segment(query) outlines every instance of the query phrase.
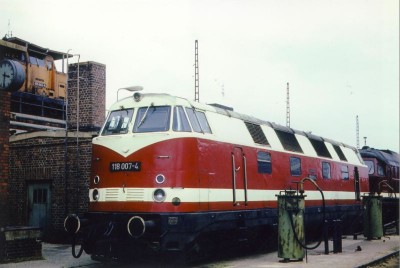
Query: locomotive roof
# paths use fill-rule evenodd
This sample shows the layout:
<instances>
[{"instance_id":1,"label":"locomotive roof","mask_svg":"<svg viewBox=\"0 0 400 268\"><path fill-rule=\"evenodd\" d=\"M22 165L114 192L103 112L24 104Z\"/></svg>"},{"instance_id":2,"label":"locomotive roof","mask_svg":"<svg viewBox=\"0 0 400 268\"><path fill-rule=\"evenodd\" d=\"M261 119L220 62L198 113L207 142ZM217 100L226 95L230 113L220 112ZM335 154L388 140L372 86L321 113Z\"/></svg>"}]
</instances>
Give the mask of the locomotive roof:
<instances>
[{"instance_id":1,"label":"locomotive roof","mask_svg":"<svg viewBox=\"0 0 400 268\"><path fill-rule=\"evenodd\" d=\"M384 150L371 148L367 146L365 146L360 150L359 150L362 157L365 158L376 158L381 161L387 164L394 166L399 166L400 159L400 155L397 153L393 151L389 150Z\"/></svg>"},{"instance_id":2,"label":"locomotive roof","mask_svg":"<svg viewBox=\"0 0 400 268\"><path fill-rule=\"evenodd\" d=\"M60 52L46 48L40 46L29 42L25 40L21 39L17 37L4 37L3 40L12 43L22 46L27 48L29 52L32 52L36 54L44 55L48 55L52 56L54 60L58 60L63 58L67 56L67 54L62 52ZM72 57L74 55L68 54L68 57Z\"/></svg>"},{"instance_id":3,"label":"locomotive roof","mask_svg":"<svg viewBox=\"0 0 400 268\"><path fill-rule=\"evenodd\" d=\"M165 102L169 103L172 105L181 105L184 103L188 103L193 107L198 109L207 111L214 112L245 121L251 123L261 125L265 125L269 126L274 129L290 133L295 134L301 135L311 139L328 142L334 145L346 147L356 151L356 148L352 146L339 142L319 136L315 135L310 132L306 132L298 130L284 126L271 122L262 120L255 117L235 112L231 107L226 107L230 109L224 109L222 105L209 104L205 104L193 101L180 97L178 97L163 93L140 93L143 97L144 105L150 105L150 103L157 105L158 100L163 100L165 106ZM133 102L133 97L127 97L114 104L110 109L117 109L123 107L125 103L129 107L129 102ZM151 97L151 100L146 101L146 96Z\"/></svg>"}]
</instances>

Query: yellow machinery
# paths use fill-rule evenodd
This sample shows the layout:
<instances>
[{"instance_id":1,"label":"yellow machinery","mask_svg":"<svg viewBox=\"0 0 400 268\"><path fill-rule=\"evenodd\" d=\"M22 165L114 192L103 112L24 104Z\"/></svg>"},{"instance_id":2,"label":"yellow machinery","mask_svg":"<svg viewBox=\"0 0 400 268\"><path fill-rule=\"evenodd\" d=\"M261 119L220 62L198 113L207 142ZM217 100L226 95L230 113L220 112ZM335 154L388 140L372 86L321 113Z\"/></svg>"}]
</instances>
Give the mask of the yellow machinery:
<instances>
[{"instance_id":1,"label":"yellow machinery","mask_svg":"<svg viewBox=\"0 0 400 268\"><path fill-rule=\"evenodd\" d=\"M57 71L54 61L66 58L67 54L54 51L35 45L24 40L14 37L4 38L0 41L0 89L5 90L16 91L34 94L56 99L65 99L66 95L67 79L67 74L62 72Z\"/></svg>"}]
</instances>

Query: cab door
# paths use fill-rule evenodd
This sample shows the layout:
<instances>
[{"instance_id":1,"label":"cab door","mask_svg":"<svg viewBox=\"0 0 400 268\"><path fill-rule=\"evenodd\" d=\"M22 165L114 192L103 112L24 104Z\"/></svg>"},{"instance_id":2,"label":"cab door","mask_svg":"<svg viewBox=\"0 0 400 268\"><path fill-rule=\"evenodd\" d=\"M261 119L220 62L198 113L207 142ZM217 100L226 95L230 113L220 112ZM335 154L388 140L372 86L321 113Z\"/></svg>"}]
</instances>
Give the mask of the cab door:
<instances>
[{"instance_id":1,"label":"cab door","mask_svg":"<svg viewBox=\"0 0 400 268\"><path fill-rule=\"evenodd\" d=\"M231 155L232 159L232 202L233 206L240 206L247 205L248 200L247 191L247 175L246 158L243 151L242 147L234 147Z\"/></svg>"}]
</instances>

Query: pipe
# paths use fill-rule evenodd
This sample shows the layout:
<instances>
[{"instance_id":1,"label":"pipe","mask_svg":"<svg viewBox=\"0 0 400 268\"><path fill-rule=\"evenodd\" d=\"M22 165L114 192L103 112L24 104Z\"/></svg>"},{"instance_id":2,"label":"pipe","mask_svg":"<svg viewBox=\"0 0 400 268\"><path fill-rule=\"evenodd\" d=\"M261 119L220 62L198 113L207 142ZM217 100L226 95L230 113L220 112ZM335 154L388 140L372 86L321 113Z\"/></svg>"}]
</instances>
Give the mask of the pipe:
<instances>
[{"instance_id":1,"label":"pipe","mask_svg":"<svg viewBox=\"0 0 400 268\"><path fill-rule=\"evenodd\" d=\"M322 190L317 184L314 180L308 177L304 177L300 182L300 189L299 191L302 196L304 193L304 182L307 181L308 181L315 185L316 189L320 191L322 198L323 205L322 210L323 214L322 225L326 224L325 223L326 216L325 211L325 202L324 195ZM321 238L317 243L317 244L311 247L308 247L301 242L296 233L293 221L291 215L289 218L290 220L294 235L295 238L299 245L305 249L310 250L312 250L318 247L321 243L323 239L323 235Z\"/></svg>"},{"instance_id":2,"label":"pipe","mask_svg":"<svg viewBox=\"0 0 400 268\"><path fill-rule=\"evenodd\" d=\"M64 161L65 161L64 165L65 183L64 187L65 199L65 214L69 213L68 212L68 161L68 101L69 81L69 52L72 50L68 48L67 53L67 59L66 57L67 63L66 69L67 77L67 83L65 101L65 144Z\"/></svg>"},{"instance_id":3,"label":"pipe","mask_svg":"<svg viewBox=\"0 0 400 268\"><path fill-rule=\"evenodd\" d=\"M76 167L77 170L76 175L77 173L76 180L76 189L80 190L79 183L79 176L80 172L79 165L80 161L79 142L79 124L80 104L80 54L76 54L77 57L78 55L77 74L77 99L76 118L76 134L77 132L76 141L76 156L77 154ZM79 200L77 196L76 198L76 211L78 211L79 207Z\"/></svg>"},{"instance_id":4,"label":"pipe","mask_svg":"<svg viewBox=\"0 0 400 268\"><path fill-rule=\"evenodd\" d=\"M39 125L35 124L21 122L15 121L10 121L10 125L17 126L27 127L42 130L55 130L53 131L59 130L63 130L63 128L54 127L50 126Z\"/></svg>"}]
</instances>

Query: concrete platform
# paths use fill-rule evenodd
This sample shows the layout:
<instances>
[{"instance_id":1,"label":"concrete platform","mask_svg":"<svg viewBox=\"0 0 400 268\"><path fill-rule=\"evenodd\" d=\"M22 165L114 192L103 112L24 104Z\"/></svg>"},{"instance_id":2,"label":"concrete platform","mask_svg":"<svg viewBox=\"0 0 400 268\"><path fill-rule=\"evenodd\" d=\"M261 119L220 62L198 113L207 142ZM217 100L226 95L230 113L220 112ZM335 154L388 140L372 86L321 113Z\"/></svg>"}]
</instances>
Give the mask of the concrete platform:
<instances>
[{"instance_id":1,"label":"concrete platform","mask_svg":"<svg viewBox=\"0 0 400 268\"><path fill-rule=\"evenodd\" d=\"M339 267L344 268L363 267L375 261L400 251L400 237L396 235L390 235L377 240L368 241L360 235L356 240L349 236L342 240L342 253L325 255L323 242L317 249L308 251L307 258L300 262L296 261L286 263L282 263L276 252L248 255L235 258L226 259L222 261L207 261L191 267L212 268L237 268L246 267L250 268L273 267L292 268L296 267L319 268ZM100 263L91 259L85 252L80 259L74 259L71 255L71 249L70 245L59 245L43 243L43 254L44 260L38 260L15 263L0 264L0 268L11 267L21 268L34 267L91 267L89 268L101 267L172 267L170 263L161 262L150 260L138 263L120 263L116 262L106 263ZM332 251L332 242L331 240L329 246ZM172 265L173 268L177 265Z\"/></svg>"},{"instance_id":2,"label":"concrete platform","mask_svg":"<svg viewBox=\"0 0 400 268\"><path fill-rule=\"evenodd\" d=\"M357 267L366 267L366 265L395 253L399 251L400 247L400 238L396 235L383 237L379 240L373 240L369 241L360 236L355 241L351 236L345 237L342 241L342 253L332 253L332 241L329 242L330 251L329 255L324 254L324 244L322 243L317 249L308 251L307 254L307 258L302 261L294 261L283 263L276 252L247 257L236 260L231 260L217 263L223 267L236 268L243 267L249 267L253 268L260 267L305 267L309 268L332 267L350 268Z\"/></svg>"}]
</instances>

